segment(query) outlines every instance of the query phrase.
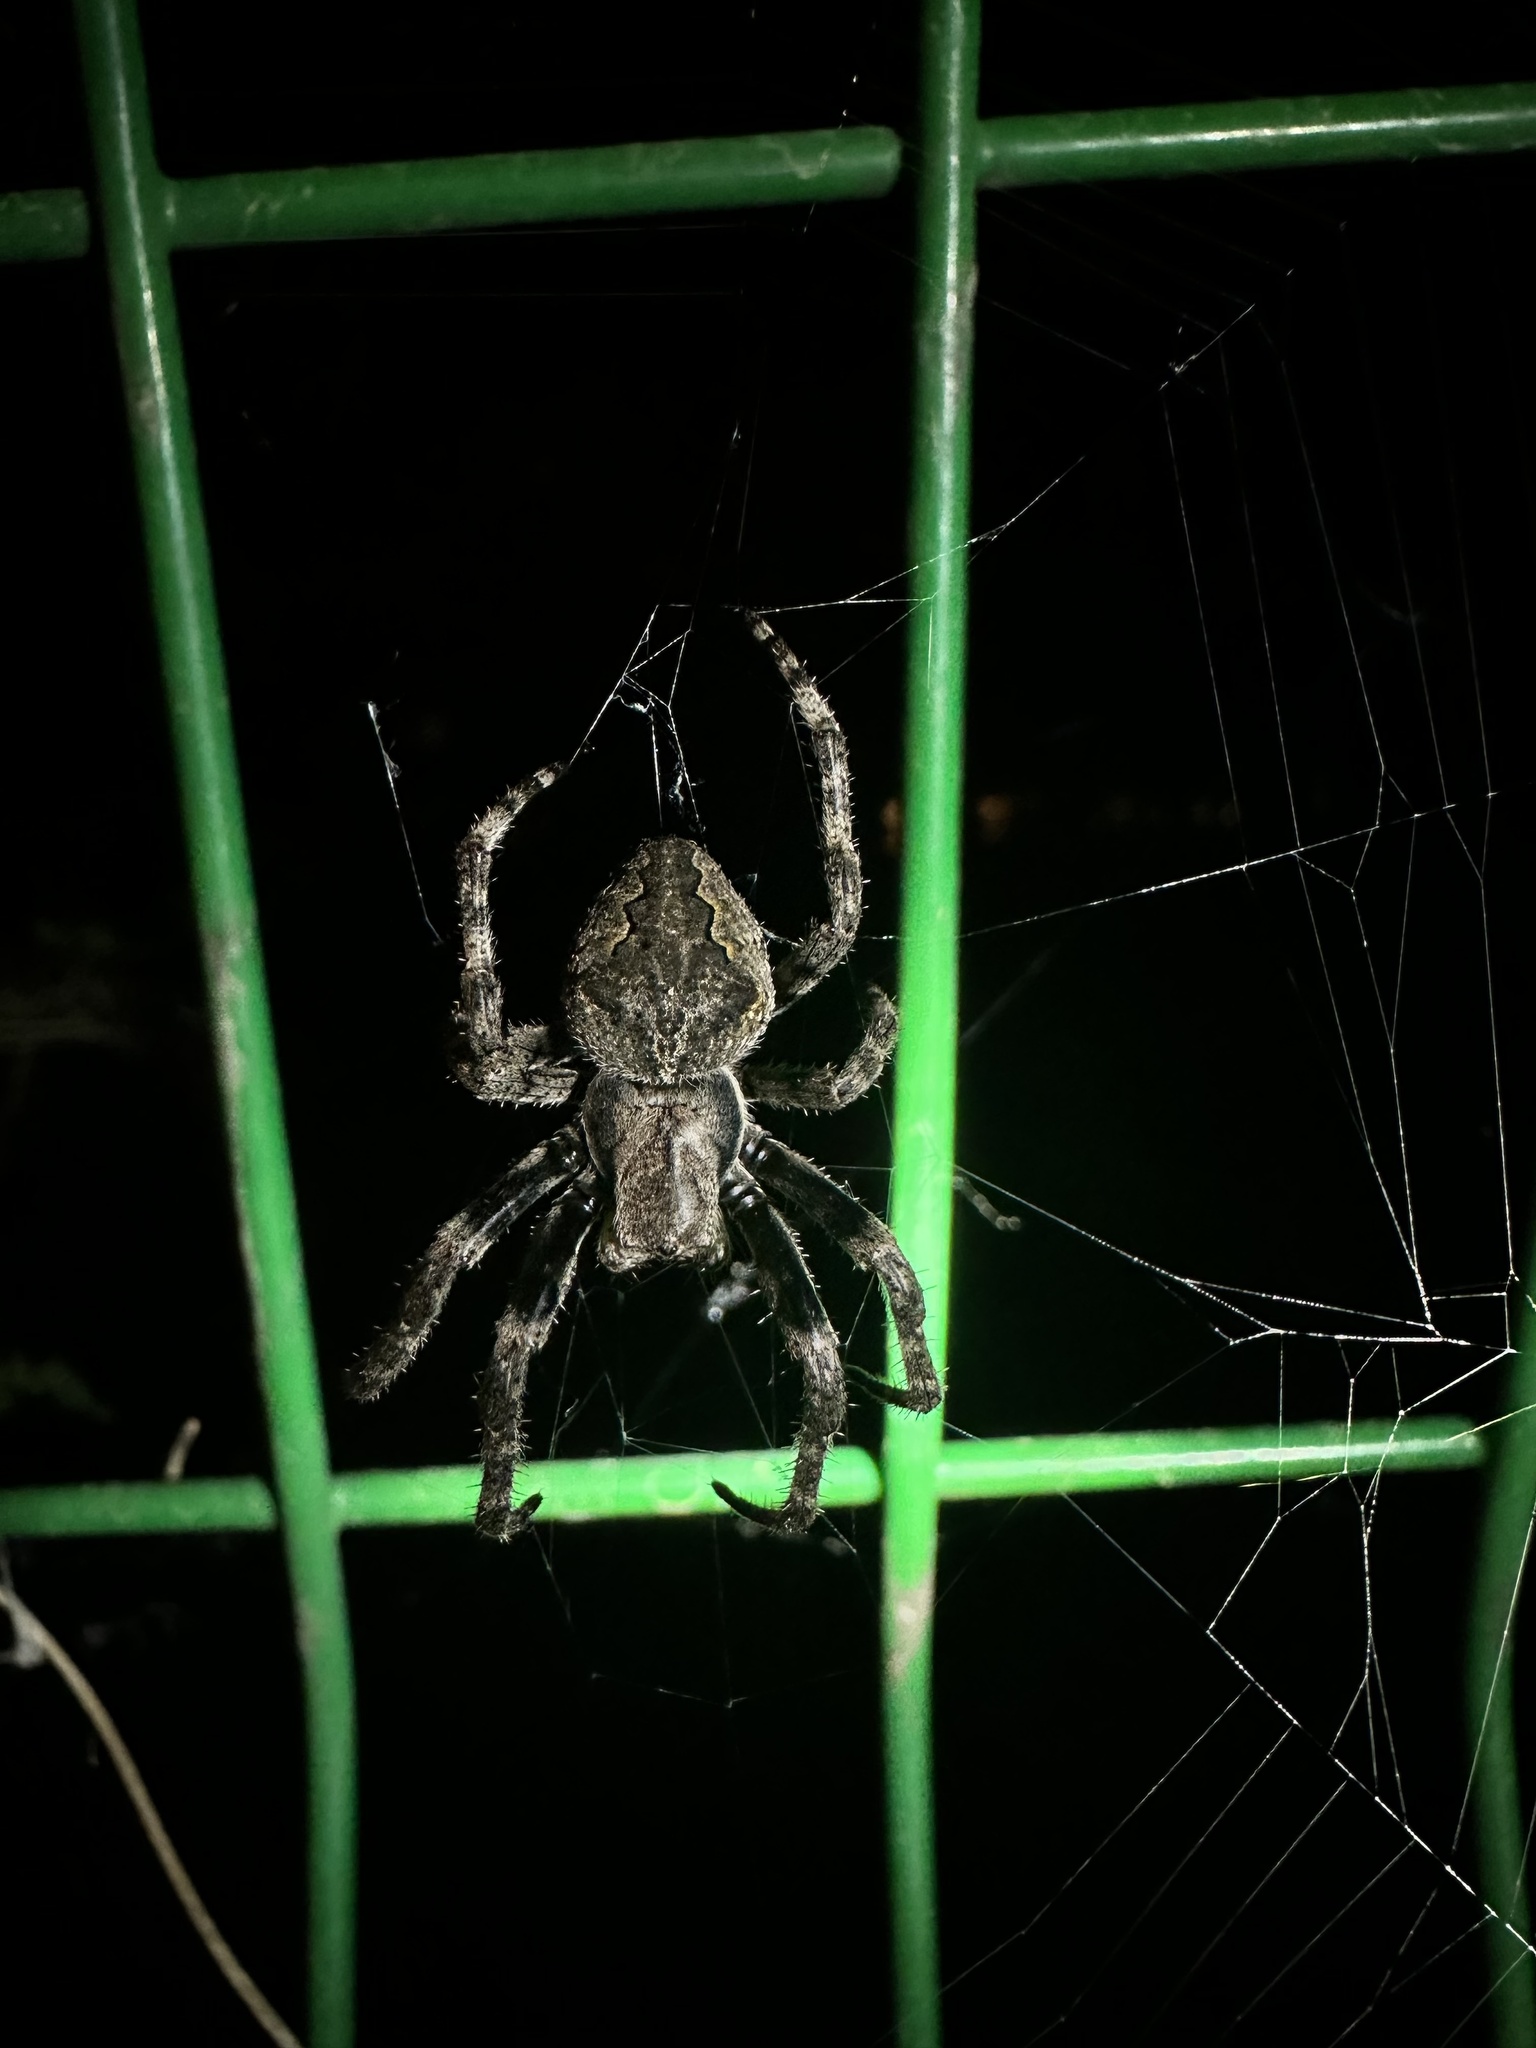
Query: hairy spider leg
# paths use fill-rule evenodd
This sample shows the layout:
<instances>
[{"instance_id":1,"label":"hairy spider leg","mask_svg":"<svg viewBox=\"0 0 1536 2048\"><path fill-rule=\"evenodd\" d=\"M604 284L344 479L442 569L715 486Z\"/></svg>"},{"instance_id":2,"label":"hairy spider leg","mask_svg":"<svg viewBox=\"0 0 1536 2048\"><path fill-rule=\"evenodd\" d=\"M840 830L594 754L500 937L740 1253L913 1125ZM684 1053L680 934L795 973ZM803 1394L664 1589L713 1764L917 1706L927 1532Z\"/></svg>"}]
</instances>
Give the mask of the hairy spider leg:
<instances>
[{"instance_id":1,"label":"hairy spider leg","mask_svg":"<svg viewBox=\"0 0 1536 2048\"><path fill-rule=\"evenodd\" d=\"M477 1532L507 1542L524 1532L543 1497L535 1494L514 1510L511 1497L517 1469L525 1460L521 1413L530 1363L548 1340L557 1316L592 1252L591 1239L600 1209L597 1176L589 1169L563 1194L535 1229L505 1312L497 1326L492 1362L480 1384L483 1476L476 1516Z\"/></svg>"},{"instance_id":2,"label":"hairy spider leg","mask_svg":"<svg viewBox=\"0 0 1536 2048\"><path fill-rule=\"evenodd\" d=\"M754 636L765 645L790 690L794 705L809 733L816 767L818 822L830 917L814 926L773 969L778 1006L784 1008L816 985L851 952L862 913L863 877L854 839L850 765L846 739L837 718L801 662L767 620L749 609L745 617Z\"/></svg>"},{"instance_id":3,"label":"hairy spider leg","mask_svg":"<svg viewBox=\"0 0 1536 2048\"><path fill-rule=\"evenodd\" d=\"M897 1012L889 996L871 984L864 991L864 1026L862 1038L852 1054L839 1065L803 1066L749 1061L736 1070L747 1101L815 1113L834 1113L862 1097L879 1080L889 1060L898 1032Z\"/></svg>"},{"instance_id":4,"label":"hairy spider leg","mask_svg":"<svg viewBox=\"0 0 1536 2048\"><path fill-rule=\"evenodd\" d=\"M577 1071L563 1059L557 1035L545 1024L505 1026L489 900L490 877L494 858L513 822L532 799L564 775L564 764L550 764L511 788L476 821L458 848L457 868L463 959L460 1000L453 1015L456 1041L452 1057L453 1073L479 1099L514 1106L557 1105L567 1100L578 1082Z\"/></svg>"},{"instance_id":5,"label":"hairy spider leg","mask_svg":"<svg viewBox=\"0 0 1536 2048\"><path fill-rule=\"evenodd\" d=\"M925 1304L921 1285L889 1227L811 1162L755 1126L748 1126L740 1154L764 1189L793 1213L811 1219L858 1267L875 1275L885 1292L902 1359L907 1386L897 1387L862 1373L857 1375L875 1396L889 1405L927 1414L941 1403L943 1392L924 1336Z\"/></svg>"},{"instance_id":6,"label":"hairy spider leg","mask_svg":"<svg viewBox=\"0 0 1536 2048\"><path fill-rule=\"evenodd\" d=\"M749 1176L736 1171L723 1193L790 1355L801 1371L806 1399L795 1443L795 1462L787 1498L777 1510L748 1502L717 1480L713 1491L737 1513L771 1530L805 1533L816 1521L821 1476L827 1451L846 1418L846 1389L838 1342L793 1232Z\"/></svg>"},{"instance_id":7,"label":"hairy spider leg","mask_svg":"<svg viewBox=\"0 0 1536 2048\"><path fill-rule=\"evenodd\" d=\"M572 1178L587 1158L577 1129L567 1126L514 1163L477 1198L439 1229L429 1248L408 1279L394 1319L374 1340L349 1375L349 1391L356 1400L375 1400L409 1366L425 1344L440 1315L453 1284L464 1271L473 1267L516 1220Z\"/></svg>"}]
</instances>

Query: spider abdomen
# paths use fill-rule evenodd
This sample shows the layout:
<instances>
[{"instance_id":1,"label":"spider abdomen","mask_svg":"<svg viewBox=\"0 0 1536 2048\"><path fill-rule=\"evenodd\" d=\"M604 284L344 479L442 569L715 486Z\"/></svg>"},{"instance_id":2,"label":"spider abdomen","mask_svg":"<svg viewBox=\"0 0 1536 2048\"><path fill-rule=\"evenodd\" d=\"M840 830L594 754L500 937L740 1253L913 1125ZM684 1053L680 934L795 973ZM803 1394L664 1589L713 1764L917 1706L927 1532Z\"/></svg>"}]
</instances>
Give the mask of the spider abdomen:
<instances>
[{"instance_id":1,"label":"spider abdomen","mask_svg":"<svg viewBox=\"0 0 1536 2048\"><path fill-rule=\"evenodd\" d=\"M582 1106L582 1124L590 1155L605 1183L611 1205L597 1256L609 1269L623 1271L658 1263L716 1264L728 1255L728 1242L718 1200L722 1178L738 1156L746 1122L745 1102L733 1075L723 1072L690 1083L641 1085L612 1072L596 1076Z\"/></svg>"},{"instance_id":2,"label":"spider abdomen","mask_svg":"<svg viewBox=\"0 0 1536 2048\"><path fill-rule=\"evenodd\" d=\"M593 905L577 941L567 974L565 1002L569 1027L578 1046L598 1066L646 1082L673 1083L694 1080L737 1064L760 1039L775 1008L772 975L762 929L719 865L695 842L678 837L645 842Z\"/></svg>"}]
</instances>

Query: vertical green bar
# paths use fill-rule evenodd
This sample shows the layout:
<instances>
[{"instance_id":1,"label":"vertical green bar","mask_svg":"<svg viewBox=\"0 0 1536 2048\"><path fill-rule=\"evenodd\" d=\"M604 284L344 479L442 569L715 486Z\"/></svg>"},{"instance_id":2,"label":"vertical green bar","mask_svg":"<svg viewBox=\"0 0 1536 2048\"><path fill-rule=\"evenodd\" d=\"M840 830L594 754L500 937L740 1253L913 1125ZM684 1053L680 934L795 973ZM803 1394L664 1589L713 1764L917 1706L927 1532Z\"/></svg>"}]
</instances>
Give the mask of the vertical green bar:
<instances>
[{"instance_id":1,"label":"vertical green bar","mask_svg":"<svg viewBox=\"0 0 1536 2048\"><path fill-rule=\"evenodd\" d=\"M1522 1574L1531 1570L1533 1515L1536 1511L1536 1313L1529 1291L1536 1274L1535 1238L1527 1255L1505 1401L1512 1418L1499 1426L1488 1484L1471 1607L1466 1675L1469 1734L1476 1761L1474 1800L1482 1898L1510 1925L1529 1938L1531 1927L1526 1819L1521 1800L1514 1687L1515 1619ZM1536 1964L1504 1926L1490 1922L1487 1937L1494 2030L1498 2048L1536 2048Z\"/></svg>"},{"instance_id":2,"label":"vertical green bar","mask_svg":"<svg viewBox=\"0 0 1536 2048\"><path fill-rule=\"evenodd\" d=\"M892 1224L926 1289L930 1343L941 1375L946 1362L954 1141L971 413L971 378L979 0L925 0L922 20L920 102L915 179L917 242L910 544L915 608L909 625L900 1001L902 1028L895 1074ZM888 1845L897 2033L902 2048L936 2048L940 2037L938 1910L935 1855L931 1710L933 1601L939 1506L934 1471L942 1419L889 1412L886 1425L883 1605L884 1713Z\"/></svg>"},{"instance_id":3,"label":"vertical green bar","mask_svg":"<svg viewBox=\"0 0 1536 2048\"><path fill-rule=\"evenodd\" d=\"M154 162L145 73L132 0L77 0L76 19L99 186L100 215L221 1084L234 1188L293 1597L306 1707L309 1767L310 1949L309 2048L347 2048L353 2028L356 1804L353 1675L339 1544L330 1509L328 1457L242 807L169 261L164 183Z\"/></svg>"}]
</instances>

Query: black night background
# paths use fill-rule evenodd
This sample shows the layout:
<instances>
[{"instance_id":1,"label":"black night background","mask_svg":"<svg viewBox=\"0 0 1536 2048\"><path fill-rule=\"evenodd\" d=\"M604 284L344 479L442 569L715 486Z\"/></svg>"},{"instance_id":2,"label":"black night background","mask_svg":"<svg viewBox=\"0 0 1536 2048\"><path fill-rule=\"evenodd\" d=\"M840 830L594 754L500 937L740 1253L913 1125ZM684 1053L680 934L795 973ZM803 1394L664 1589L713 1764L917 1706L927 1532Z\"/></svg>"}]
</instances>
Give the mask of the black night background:
<instances>
[{"instance_id":1,"label":"black night background","mask_svg":"<svg viewBox=\"0 0 1536 2048\"><path fill-rule=\"evenodd\" d=\"M958 1157L1018 1230L957 1204L949 1422L975 1436L1413 1413L1503 1414L1497 1299L1532 1224L1529 699L1533 522L1528 271L1536 159L1513 155L983 195L975 409L974 567ZM779 680L741 628L743 603L770 609L846 726L868 890L855 976L894 985L900 828L911 215L905 188L886 201L182 254L176 276L334 1462L344 1470L472 1459L475 1383L518 1247L466 1278L428 1351L383 1404L349 1405L341 1381L433 1230L546 1125L486 1108L447 1082L442 1043L455 983L453 849L477 810L600 722L577 770L518 826L498 868L497 931L518 1019L555 1014L570 938L595 891L657 822L685 831L667 726L618 683L638 640L690 630L673 701L686 794L711 849L773 930L797 932L819 909L814 826ZM1481 1477L1388 1475L1365 1549L1360 1489L1337 1484L1265 1546L1274 1490L1209 1488L946 1508L936 1655L939 1842L949 2041L1334 2041L1490 2041L1477 1917L1446 1875L1468 1773L1460 1642ZM780 1543L726 1520L550 1526L504 1551L457 1527L346 1536L362 1742L360 2040L596 2040L631 2030L737 2043L879 2042L890 2027L879 1721L877 1509ZM184 1420L200 1419L190 1474L265 1472L267 1453L100 253L80 262L0 265L7 713L0 763L0 1487L157 1475ZM906 4L211 9L143 0L160 163L177 175L871 123L911 133L917 35ZM287 1589L274 1538L11 1541L9 1572L107 1699L220 1926L289 2022L303 2021L303 1736ZM17 2040L84 2040L147 2023L165 2043L258 2039L187 1928L84 1721L50 1672L0 1669L0 1922ZM1490 6L1429 24L1302 7L1260 34L1225 10L990 6L982 24L984 116L1518 80L1536 76L1529 20ZM591 1284L533 1377L537 1456L787 1443L799 1392L753 1307L713 1326L696 1274ZM92 184L68 9L13 7L0 22L0 191ZM1231 1342L1167 1273L1254 1288L1287 1331L1332 1328L1298 1303L1407 1314L1427 1273L1462 1352L1377 1360L1346 1385L1341 1345ZM881 1208L890 1147L875 1098L784 1132ZM1326 1754L1364 1669L1364 1607L1380 1651L1377 1805ZM848 974L786 1019L777 1058L839 1058L858 1025ZM877 1305L824 1246L816 1275L854 1358L879 1364ZM1423 1251L1409 1262L1387 1219L1409 1206ZM1224 1655L1205 1631L1241 1579ZM852 1440L878 1445L879 1411L855 1405ZM1310 862L1323 929L1293 885Z\"/></svg>"}]
</instances>

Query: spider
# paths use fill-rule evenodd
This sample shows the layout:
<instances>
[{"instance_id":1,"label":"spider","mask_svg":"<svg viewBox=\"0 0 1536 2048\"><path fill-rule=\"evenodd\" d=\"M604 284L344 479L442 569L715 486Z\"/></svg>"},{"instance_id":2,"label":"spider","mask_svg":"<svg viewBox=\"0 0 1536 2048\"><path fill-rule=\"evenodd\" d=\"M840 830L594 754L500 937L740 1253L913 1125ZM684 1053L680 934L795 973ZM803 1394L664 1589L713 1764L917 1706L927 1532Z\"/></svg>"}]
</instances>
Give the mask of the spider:
<instances>
[{"instance_id":1,"label":"spider","mask_svg":"<svg viewBox=\"0 0 1536 2048\"><path fill-rule=\"evenodd\" d=\"M747 1106L834 1112L864 1095L882 1075L898 1030L895 1006L878 988L866 990L862 1040L840 1066L798 1067L749 1060L773 1018L823 980L852 950L864 885L853 837L847 741L832 711L801 663L764 617L748 611L748 626L774 659L811 740L829 914L772 965L765 933L720 867L696 841L674 836L645 841L591 907L566 970L566 1037L541 1024L505 1025L488 896L492 860L522 809L565 772L552 764L513 787L471 827L456 857L464 962L450 1058L455 1077L482 1101L519 1107L564 1105L580 1085L579 1057L594 1069L573 1119L518 1160L439 1232L406 1283L397 1313L355 1366L350 1391L364 1401L381 1396L424 1347L454 1283L523 1215L553 1195L527 1250L480 1386L483 1468L476 1529L503 1542L526 1531L542 1496L513 1505L514 1478L525 1457L521 1414L529 1369L582 1273L594 1262L617 1274L665 1264L722 1267L738 1242L755 1274L806 1390L787 1498L777 1507L757 1506L715 1481L715 1492L738 1514L776 1531L805 1532L815 1520L825 1454L846 1420L846 1382L837 1339L786 1214L812 1222L885 1289L907 1384L867 1383L883 1402L920 1413L938 1406L942 1392L925 1340L922 1288L890 1230L849 1192L757 1124Z\"/></svg>"}]
</instances>

